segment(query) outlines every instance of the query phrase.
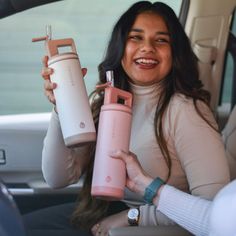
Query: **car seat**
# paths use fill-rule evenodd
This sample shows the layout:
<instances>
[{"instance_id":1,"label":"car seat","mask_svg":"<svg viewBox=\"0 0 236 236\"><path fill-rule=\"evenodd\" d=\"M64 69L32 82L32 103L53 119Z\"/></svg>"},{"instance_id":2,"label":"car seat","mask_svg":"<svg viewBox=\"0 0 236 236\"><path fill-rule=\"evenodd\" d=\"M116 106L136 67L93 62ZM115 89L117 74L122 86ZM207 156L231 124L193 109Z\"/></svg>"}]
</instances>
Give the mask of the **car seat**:
<instances>
[{"instance_id":1,"label":"car seat","mask_svg":"<svg viewBox=\"0 0 236 236\"><path fill-rule=\"evenodd\" d=\"M225 127L222 132L222 136L225 147L227 157L229 165L230 170L230 174L231 180L232 180L236 179L236 105L235 105L230 115Z\"/></svg>"}]
</instances>

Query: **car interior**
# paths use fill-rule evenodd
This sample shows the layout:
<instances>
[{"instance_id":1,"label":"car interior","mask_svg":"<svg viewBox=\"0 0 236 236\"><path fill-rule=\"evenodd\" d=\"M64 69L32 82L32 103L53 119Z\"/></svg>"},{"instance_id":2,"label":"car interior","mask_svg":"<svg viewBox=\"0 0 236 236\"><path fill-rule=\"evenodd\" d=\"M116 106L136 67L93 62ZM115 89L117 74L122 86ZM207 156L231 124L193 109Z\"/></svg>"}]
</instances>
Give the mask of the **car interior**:
<instances>
[{"instance_id":1,"label":"car interior","mask_svg":"<svg viewBox=\"0 0 236 236\"><path fill-rule=\"evenodd\" d=\"M26 235L23 225L21 215L40 208L75 201L83 183L83 178L77 183L62 189L51 189L43 178L41 167L41 160L43 141L46 134L52 108L44 96L40 72L42 65L41 59L45 54L43 42L35 44L31 42L32 38L45 35L45 25L51 25L53 38L64 38L71 37L75 39L81 60L88 68L85 82L88 93L93 91L97 77L97 66L103 55L106 42L112 25L123 10L136 1L132 0L118 0L114 1L104 0L98 1L90 0L86 1L78 0L0 0L0 82L0 213L0 236L7 236L15 235L20 236ZM236 179L236 66L236 35L235 0L162 0L174 9L190 40L194 52L198 59L200 78L211 93L211 108L214 113L220 128L230 168L231 180ZM183 236L192 234L179 226L155 226L143 227L134 226L113 229L109 231L109 236L137 236L142 235Z\"/></svg>"}]
</instances>

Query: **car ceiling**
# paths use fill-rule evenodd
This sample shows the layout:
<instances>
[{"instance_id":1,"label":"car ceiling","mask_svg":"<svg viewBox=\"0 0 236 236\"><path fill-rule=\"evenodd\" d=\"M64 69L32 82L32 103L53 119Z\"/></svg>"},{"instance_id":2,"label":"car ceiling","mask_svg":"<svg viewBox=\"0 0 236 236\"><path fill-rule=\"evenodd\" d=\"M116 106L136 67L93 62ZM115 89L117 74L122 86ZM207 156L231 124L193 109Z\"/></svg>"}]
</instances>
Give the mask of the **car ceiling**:
<instances>
[{"instance_id":1,"label":"car ceiling","mask_svg":"<svg viewBox=\"0 0 236 236\"><path fill-rule=\"evenodd\" d=\"M61 0L0 0L0 18L4 18L5 17L22 11L28 9L38 6L58 1L63 1Z\"/></svg>"}]
</instances>

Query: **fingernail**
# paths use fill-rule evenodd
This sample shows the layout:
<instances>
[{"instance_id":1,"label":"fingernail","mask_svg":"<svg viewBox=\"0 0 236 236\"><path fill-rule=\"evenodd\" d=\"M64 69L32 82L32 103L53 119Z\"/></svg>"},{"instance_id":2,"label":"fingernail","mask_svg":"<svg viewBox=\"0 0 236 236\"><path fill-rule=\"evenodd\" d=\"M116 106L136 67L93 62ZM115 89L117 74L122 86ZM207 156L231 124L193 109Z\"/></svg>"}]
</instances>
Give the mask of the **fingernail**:
<instances>
[{"instance_id":1,"label":"fingernail","mask_svg":"<svg viewBox=\"0 0 236 236\"><path fill-rule=\"evenodd\" d=\"M53 88L54 90L57 86L57 85L54 81L53 83Z\"/></svg>"},{"instance_id":2,"label":"fingernail","mask_svg":"<svg viewBox=\"0 0 236 236\"><path fill-rule=\"evenodd\" d=\"M112 150L111 152L110 150L110 155L114 155L118 154L118 150Z\"/></svg>"},{"instance_id":3,"label":"fingernail","mask_svg":"<svg viewBox=\"0 0 236 236\"><path fill-rule=\"evenodd\" d=\"M46 71L47 74L52 74L53 73L53 69L51 68L47 68Z\"/></svg>"}]
</instances>

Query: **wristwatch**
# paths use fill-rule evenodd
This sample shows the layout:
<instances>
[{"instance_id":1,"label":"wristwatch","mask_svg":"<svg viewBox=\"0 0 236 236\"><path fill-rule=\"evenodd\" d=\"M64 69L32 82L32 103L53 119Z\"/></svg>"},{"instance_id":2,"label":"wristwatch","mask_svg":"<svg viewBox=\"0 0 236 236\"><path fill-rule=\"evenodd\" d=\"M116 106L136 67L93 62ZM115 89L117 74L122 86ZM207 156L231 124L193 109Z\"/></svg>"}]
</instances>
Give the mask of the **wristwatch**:
<instances>
[{"instance_id":1,"label":"wristwatch","mask_svg":"<svg viewBox=\"0 0 236 236\"><path fill-rule=\"evenodd\" d=\"M128 213L127 217L128 215L128 222L130 226L138 226L139 220L140 212L138 208L132 208L130 209L129 209Z\"/></svg>"}]
</instances>

